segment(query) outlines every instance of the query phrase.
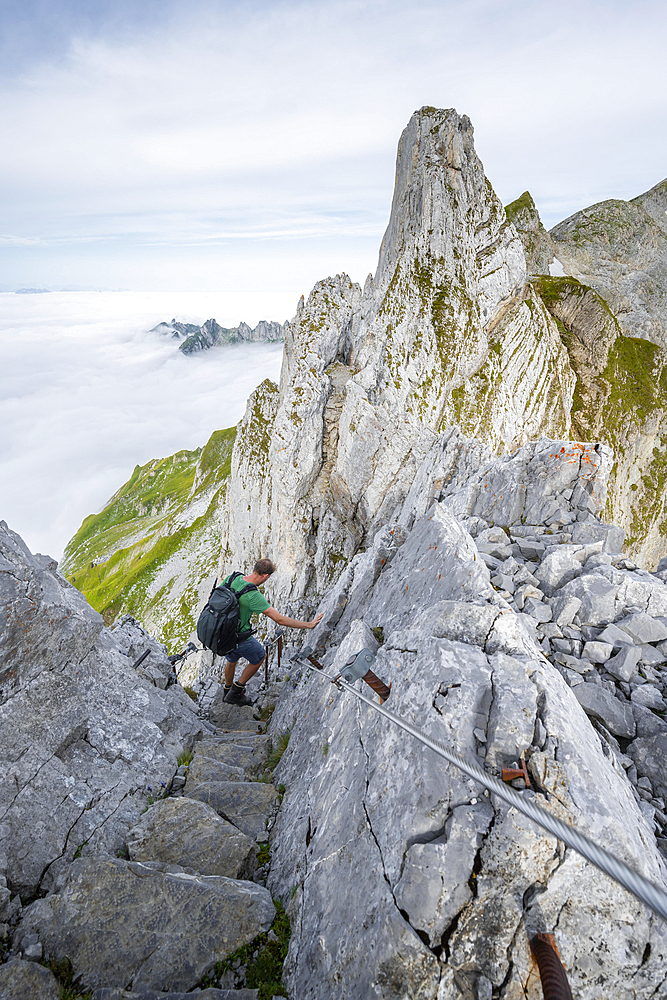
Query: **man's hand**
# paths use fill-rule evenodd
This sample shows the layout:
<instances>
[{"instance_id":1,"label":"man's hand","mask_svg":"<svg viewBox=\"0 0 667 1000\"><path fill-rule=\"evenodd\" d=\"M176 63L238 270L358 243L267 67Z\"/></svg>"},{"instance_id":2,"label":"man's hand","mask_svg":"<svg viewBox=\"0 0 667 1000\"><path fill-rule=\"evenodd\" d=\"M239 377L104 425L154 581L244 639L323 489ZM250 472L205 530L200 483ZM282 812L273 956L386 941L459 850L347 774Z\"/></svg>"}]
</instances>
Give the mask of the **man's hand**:
<instances>
[{"instance_id":1,"label":"man's hand","mask_svg":"<svg viewBox=\"0 0 667 1000\"><path fill-rule=\"evenodd\" d=\"M283 615L274 608L270 607L262 613L278 624L286 627L306 629L312 629L322 620L323 612L316 616L312 621L308 622L295 619Z\"/></svg>"}]
</instances>

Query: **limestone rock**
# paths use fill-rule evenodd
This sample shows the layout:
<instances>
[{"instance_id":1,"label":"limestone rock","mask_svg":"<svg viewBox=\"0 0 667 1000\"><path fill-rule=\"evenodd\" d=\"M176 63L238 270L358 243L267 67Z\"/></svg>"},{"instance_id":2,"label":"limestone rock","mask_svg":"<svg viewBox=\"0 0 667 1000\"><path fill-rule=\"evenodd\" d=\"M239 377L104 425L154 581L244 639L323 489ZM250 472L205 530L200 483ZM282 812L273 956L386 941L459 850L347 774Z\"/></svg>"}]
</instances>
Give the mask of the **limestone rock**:
<instances>
[{"instance_id":1,"label":"limestone rock","mask_svg":"<svg viewBox=\"0 0 667 1000\"><path fill-rule=\"evenodd\" d=\"M54 958L70 957L76 975L87 988L118 986L136 990L190 990L222 958L270 927L276 911L267 890L255 884L216 876L203 877L163 871L157 866L119 860L83 858L73 862L59 891L35 902L25 911L19 933L37 932L47 954Z\"/></svg>"},{"instance_id":2,"label":"limestone rock","mask_svg":"<svg viewBox=\"0 0 667 1000\"><path fill-rule=\"evenodd\" d=\"M186 792L188 797L205 803L249 837L259 840L265 839L268 818L272 813L277 794L274 786L263 782L253 782L209 781L201 783Z\"/></svg>"},{"instance_id":3,"label":"limestone rock","mask_svg":"<svg viewBox=\"0 0 667 1000\"><path fill-rule=\"evenodd\" d=\"M642 337L655 343L667 344L667 308L656 290L664 287L667 276L667 234L640 204L609 199L581 211L560 223L550 232L556 255L568 273L580 278L599 292L615 312L624 331L629 336Z\"/></svg>"},{"instance_id":4,"label":"limestone rock","mask_svg":"<svg viewBox=\"0 0 667 1000\"><path fill-rule=\"evenodd\" d=\"M163 800L150 807L128 834L125 842L132 861L155 861L182 866L204 875L219 875L237 879L249 879L256 868L255 842L216 813L209 805L191 798L172 798Z\"/></svg>"},{"instance_id":5,"label":"limestone rock","mask_svg":"<svg viewBox=\"0 0 667 1000\"><path fill-rule=\"evenodd\" d=\"M587 714L599 719L613 734L626 738L632 738L635 734L636 728L632 711L629 704L620 703L612 694L596 684L585 683L573 688L575 697Z\"/></svg>"},{"instance_id":6,"label":"limestone rock","mask_svg":"<svg viewBox=\"0 0 667 1000\"><path fill-rule=\"evenodd\" d=\"M207 757L201 754L195 754L188 769L186 787L188 791L202 782L211 781L243 781L245 777L244 771L242 767L227 764L213 758Z\"/></svg>"},{"instance_id":7,"label":"limestone rock","mask_svg":"<svg viewBox=\"0 0 667 1000\"><path fill-rule=\"evenodd\" d=\"M176 772L176 757L202 733L202 724L171 689L162 690L133 672L123 651L85 600L57 571L56 564L45 557L31 555L19 537L2 522L0 526L0 651L1 655L0 756L4 768L0 784L0 820L7 878L12 890L29 894L48 886L59 867L67 864L77 852L99 850L115 853L122 845L127 829L136 822L150 795L158 795Z\"/></svg>"},{"instance_id":8,"label":"limestone rock","mask_svg":"<svg viewBox=\"0 0 667 1000\"><path fill-rule=\"evenodd\" d=\"M233 740L225 740L205 739L199 742L196 747L195 758L200 755L209 759L218 760L232 767L238 767L251 774L261 773L264 769L271 751L272 741L270 736L258 736L244 744L242 737Z\"/></svg>"},{"instance_id":9,"label":"limestone rock","mask_svg":"<svg viewBox=\"0 0 667 1000\"><path fill-rule=\"evenodd\" d=\"M13 959L0 966L0 1000L60 1000L61 994L61 988L52 972L48 969L36 963L19 959Z\"/></svg>"},{"instance_id":10,"label":"limestone rock","mask_svg":"<svg viewBox=\"0 0 667 1000\"><path fill-rule=\"evenodd\" d=\"M520 197L506 206L506 211L508 218L514 226L522 242L526 258L527 267L530 274L547 274L554 258L554 249L550 236L544 228L534 202L529 192L525 191Z\"/></svg>"}]
</instances>

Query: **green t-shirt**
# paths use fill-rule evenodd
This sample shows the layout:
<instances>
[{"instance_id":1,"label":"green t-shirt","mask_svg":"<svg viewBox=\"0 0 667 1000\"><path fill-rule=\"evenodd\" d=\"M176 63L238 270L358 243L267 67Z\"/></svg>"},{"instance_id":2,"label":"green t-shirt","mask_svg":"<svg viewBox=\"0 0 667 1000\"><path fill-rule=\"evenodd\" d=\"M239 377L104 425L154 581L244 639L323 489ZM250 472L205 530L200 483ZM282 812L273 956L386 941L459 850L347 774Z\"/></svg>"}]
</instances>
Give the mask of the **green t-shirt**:
<instances>
[{"instance_id":1,"label":"green t-shirt","mask_svg":"<svg viewBox=\"0 0 667 1000\"><path fill-rule=\"evenodd\" d=\"M261 593L256 589L247 592L239 598L239 625L238 629L239 633L247 631L251 628L250 622L254 614L261 613L268 609L271 605ZM235 578L231 584L231 589L236 592L242 590L247 584L242 575ZM229 581L230 575L222 582L226 585Z\"/></svg>"}]
</instances>

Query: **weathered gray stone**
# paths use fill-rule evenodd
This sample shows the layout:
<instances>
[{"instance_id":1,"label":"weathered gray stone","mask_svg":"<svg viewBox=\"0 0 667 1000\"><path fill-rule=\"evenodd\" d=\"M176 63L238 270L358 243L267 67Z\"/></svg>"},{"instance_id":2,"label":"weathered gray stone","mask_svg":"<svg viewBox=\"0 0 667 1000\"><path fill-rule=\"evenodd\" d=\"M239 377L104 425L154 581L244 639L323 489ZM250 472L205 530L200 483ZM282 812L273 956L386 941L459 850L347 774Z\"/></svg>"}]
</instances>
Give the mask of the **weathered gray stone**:
<instances>
[{"instance_id":1,"label":"weathered gray stone","mask_svg":"<svg viewBox=\"0 0 667 1000\"><path fill-rule=\"evenodd\" d=\"M484 647L494 622L500 613L497 607L487 604L474 604L458 601L441 601L435 604L418 622L434 636L462 641L474 645Z\"/></svg>"},{"instance_id":2,"label":"weathered gray stone","mask_svg":"<svg viewBox=\"0 0 667 1000\"><path fill-rule=\"evenodd\" d=\"M270 926L276 911L267 890L253 883L213 876L208 877L166 873L141 863L81 857L72 863L58 892L37 901L25 910L18 933L37 932L48 954L57 959L70 957L76 975L86 988L121 986L141 990L190 990L220 960Z\"/></svg>"},{"instance_id":3,"label":"weathered gray stone","mask_svg":"<svg viewBox=\"0 0 667 1000\"><path fill-rule=\"evenodd\" d=\"M632 709L636 724L637 732L637 737L647 737L667 732L667 722L651 710L631 701Z\"/></svg>"},{"instance_id":4,"label":"weathered gray stone","mask_svg":"<svg viewBox=\"0 0 667 1000\"><path fill-rule=\"evenodd\" d=\"M534 560L541 558L545 551L545 544L534 539L526 538L518 538L517 543L522 555L527 559Z\"/></svg>"},{"instance_id":5,"label":"weathered gray stone","mask_svg":"<svg viewBox=\"0 0 667 1000\"><path fill-rule=\"evenodd\" d=\"M599 635L597 640L610 643L615 650L624 646L635 644L630 634L621 629L615 624L611 623L607 625Z\"/></svg>"},{"instance_id":6,"label":"weathered gray stone","mask_svg":"<svg viewBox=\"0 0 667 1000\"><path fill-rule=\"evenodd\" d=\"M582 563L576 554L580 551L572 546L562 545L551 550L542 561L535 574L547 596L551 596L554 592L581 573Z\"/></svg>"},{"instance_id":7,"label":"weathered gray stone","mask_svg":"<svg viewBox=\"0 0 667 1000\"><path fill-rule=\"evenodd\" d=\"M579 522L572 527L572 543L577 544L589 544L599 541L603 541L603 552L612 553L621 551L625 536L624 530L617 526L597 523Z\"/></svg>"},{"instance_id":8,"label":"weathered gray stone","mask_svg":"<svg viewBox=\"0 0 667 1000\"><path fill-rule=\"evenodd\" d=\"M638 738L628 745L626 752L633 760L639 773L646 776L651 780L655 793L667 797L667 733L660 733L652 736Z\"/></svg>"},{"instance_id":9,"label":"weathered gray stone","mask_svg":"<svg viewBox=\"0 0 667 1000\"><path fill-rule=\"evenodd\" d=\"M581 576L569 582L559 591L559 595L566 595L578 598L582 603L577 616L580 624L601 625L614 620L616 596L618 588L596 572Z\"/></svg>"},{"instance_id":10,"label":"weathered gray stone","mask_svg":"<svg viewBox=\"0 0 667 1000\"><path fill-rule=\"evenodd\" d=\"M245 781L245 774L242 767L229 765L213 758L206 757L200 754L195 754L190 764L186 781L186 792L205 781Z\"/></svg>"},{"instance_id":11,"label":"weathered gray stone","mask_svg":"<svg viewBox=\"0 0 667 1000\"><path fill-rule=\"evenodd\" d=\"M531 597L525 600L523 609L525 613L531 616L537 621L541 623L549 622L552 618L552 610L550 606L544 602L535 599Z\"/></svg>"},{"instance_id":12,"label":"weathered gray stone","mask_svg":"<svg viewBox=\"0 0 667 1000\"><path fill-rule=\"evenodd\" d=\"M240 879L250 879L257 866L255 842L219 815L209 805L191 798L167 798L150 807L128 834L126 844L131 861L156 861L179 865L205 875L217 875Z\"/></svg>"},{"instance_id":13,"label":"weathered gray stone","mask_svg":"<svg viewBox=\"0 0 667 1000\"><path fill-rule=\"evenodd\" d=\"M658 666L667 662L667 655L662 651L651 645L641 645L640 648L641 652L640 661L646 666Z\"/></svg>"},{"instance_id":14,"label":"weathered gray stone","mask_svg":"<svg viewBox=\"0 0 667 1000\"><path fill-rule=\"evenodd\" d=\"M614 735L629 738L635 735L636 727L632 710L629 704L620 702L617 698L598 684L584 683L573 689L575 697L587 714L599 719Z\"/></svg>"},{"instance_id":15,"label":"weathered gray stone","mask_svg":"<svg viewBox=\"0 0 667 1000\"><path fill-rule=\"evenodd\" d=\"M657 643L667 639L667 627L662 623L644 612L639 612L616 622L617 627L628 633L637 644L650 643Z\"/></svg>"},{"instance_id":16,"label":"weathered gray stone","mask_svg":"<svg viewBox=\"0 0 667 1000\"><path fill-rule=\"evenodd\" d=\"M273 811L277 793L273 785L263 782L211 782L202 782L187 792L188 797L205 803L249 837L262 840L266 838L267 822Z\"/></svg>"},{"instance_id":17,"label":"weathered gray stone","mask_svg":"<svg viewBox=\"0 0 667 1000\"><path fill-rule=\"evenodd\" d=\"M667 706L659 689L653 685L649 684L642 684L631 692L631 701L646 708L656 710L663 711Z\"/></svg>"},{"instance_id":18,"label":"weathered gray stone","mask_svg":"<svg viewBox=\"0 0 667 1000\"><path fill-rule=\"evenodd\" d=\"M61 994L60 985L51 971L35 962L15 958L0 966L0 1000L60 1000Z\"/></svg>"},{"instance_id":19,"label":"weathered gray stone","mask_svg":"<svg viewBox=\"0 0 667 1000\"><path fill-rule=\"evenodd\" d=\"M19 537L1 523L0 528L0 705L0 823L2 827L3 866L14 891L29 894L47 888L57 867L67 864L80 849L116 852L122 845L127 829L137 821L150 795L157 796L173 777L179 755L202 731L202 724L180 701L173 688L161 690L133 671L99 616L46 558L31 555Z\"/></svg>"},{"instance_id":20,"label":"weathered gray stone","mask_svg":"<svg viewBox=\"0 0 667 1000\"><path fill-rule=\"evenodd\" d=\"M264 770L270 754L272 742L270 736L263 736L252 746L244 746L241 741L237 743L219 742L205 739L196 745L193 761L200 755L206 758L216 760L229 766L239 768L251 775L259 774Z\"/></svg>"},{"instance_id":21,"label":"weathered gray stone","mask_svg":"<svg viewBox=\"0 0 667 1000\"><path fill-rule=\"evenodd\" d=\"M641 650L635 646L625 645L620 647L619 652L605 663L605 671L621 681L629 681L630 677L634 674L641 655Z\"/></svg>"},{"instance_id":22,"label":"weathered gray stone","mask_svg":"<svg viewBox=\"0 0 667 1000\"><path fill-rule=\"evenodd\" d=\"M572 622L580 610L582 603L579 598L564 594L560 594L550 599L553 620L555 624L561 627Z\"/></svg>"},{"instance_id":23,"label":"weathered gray stone","mask_svg":"<svg viewBox=\"0 0 667 1000\"><path fill-rule=\"evenodd\" d=\"M472 898L472 891L463 875L471 870L477 852L492 820L493 812L488 803L483 800L476 805L463 805L454 809L442 838L425 844L414 844L407 851L403 872L394 890L398 906L409 914L410 925L428 934L431 946L439 943L445 931L461 908Z\"/></svg>"},{"instance_id":24,"label":"weathered gray stone","mask_svg":"<svg viewBox=\"0 0 667 1000\"><path fill-rule=\"evenodd\" d=\"M583 652L584 657L595 663L604 663L611 658L613 648L611 644L597 640L592 640L585 643Z\"/></svg>"},{"instance_id":25,"label":"weathered gray stone","mask_svg":"<svg viewBox=\"0 0 667 1000\"><path fill-rule=\"evenodd\" d=\"M211 721L214 725L222 728L257 733L263 729L262 725L255 717L256 713L252 706L239 706L229 705L223 701L223 690L219 689L210 707L208 714Z\"/></svg>"}]
</instances>

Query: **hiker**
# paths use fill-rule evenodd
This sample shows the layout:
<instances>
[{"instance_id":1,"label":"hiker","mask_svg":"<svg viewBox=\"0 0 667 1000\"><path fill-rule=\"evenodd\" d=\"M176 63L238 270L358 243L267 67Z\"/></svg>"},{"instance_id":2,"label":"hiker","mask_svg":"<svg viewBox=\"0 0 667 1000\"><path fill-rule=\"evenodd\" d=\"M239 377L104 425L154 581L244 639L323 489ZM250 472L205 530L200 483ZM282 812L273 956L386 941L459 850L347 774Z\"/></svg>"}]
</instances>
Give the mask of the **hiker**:
<instances>
[{"instance_id":1,"label":"hiker","mask_svg":"<svg viewBox=\"0 0 667 1000\"><path fill-rule=\"evenodd\" d=\"M319 623L323 616L319 614L310 622L300 621L280 614L257 589L246 592L239 597L239 615L238 636L240 640L235 648L226 654L225 677L223 701L236 705L251 705L252 703L245 694L245 685L261 666L265 656L265 649L259 641L251 635L251 619L254 614L262 613L280 625L293 628L312 629ZM276 568L270 559L258 559L251 573L245 576L237 576L231 583L231 589L237 593L251 583L257 588L263 585ZM234 680L237 663L242 656L249 661L242 672L238 682ZM223 585L229 581L231 574L223 581Z\"/></svg>"}]
</instances>

